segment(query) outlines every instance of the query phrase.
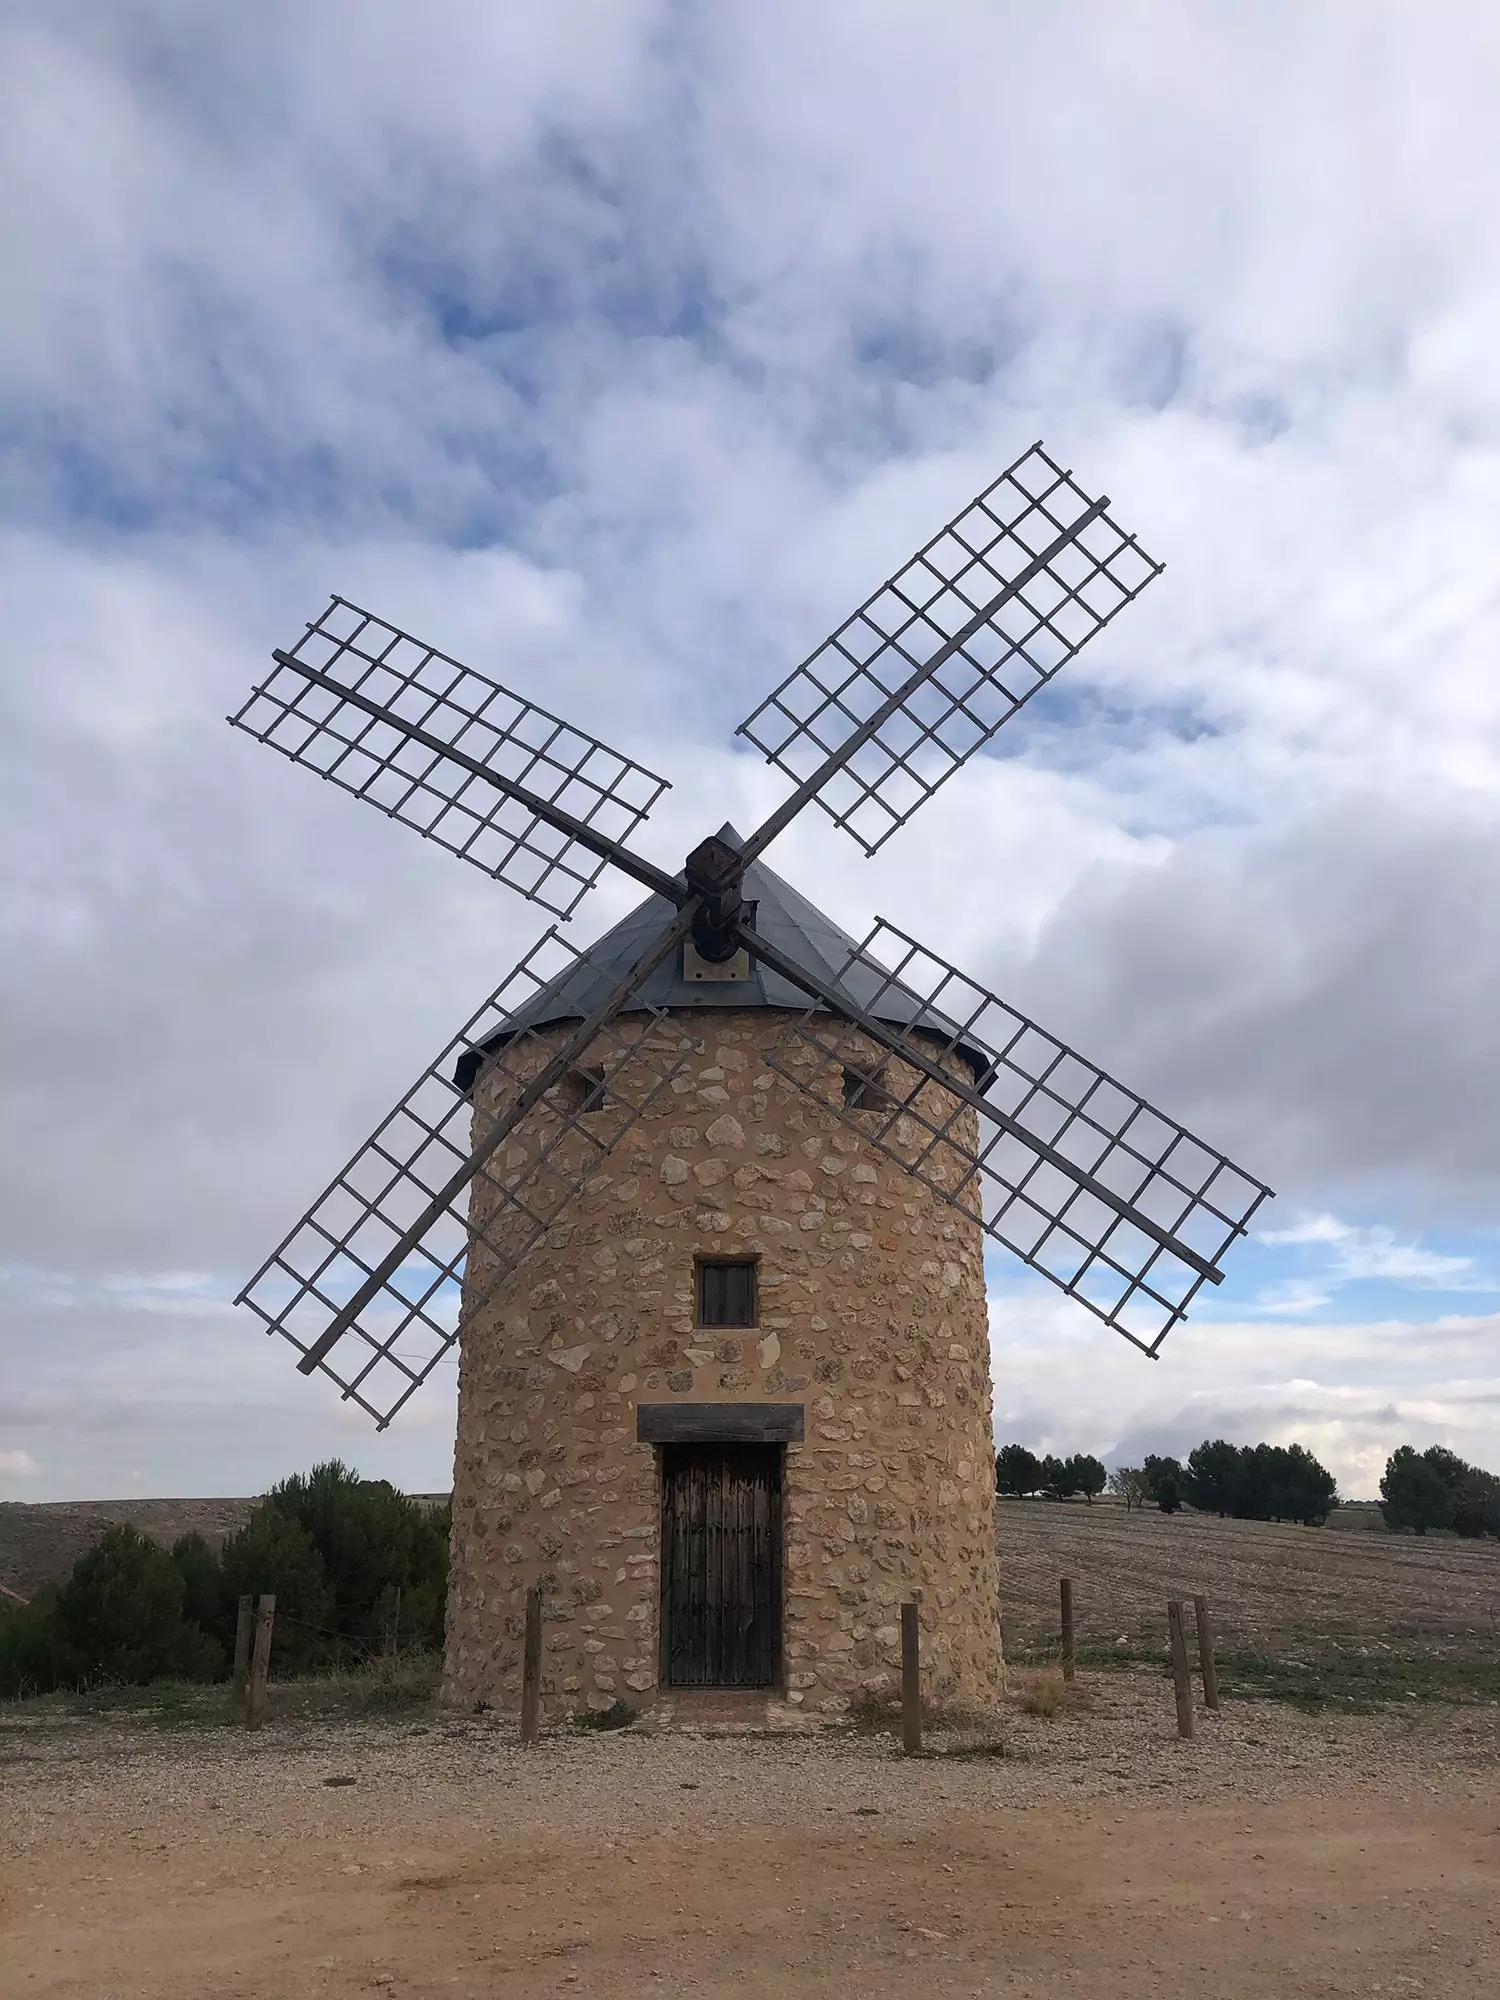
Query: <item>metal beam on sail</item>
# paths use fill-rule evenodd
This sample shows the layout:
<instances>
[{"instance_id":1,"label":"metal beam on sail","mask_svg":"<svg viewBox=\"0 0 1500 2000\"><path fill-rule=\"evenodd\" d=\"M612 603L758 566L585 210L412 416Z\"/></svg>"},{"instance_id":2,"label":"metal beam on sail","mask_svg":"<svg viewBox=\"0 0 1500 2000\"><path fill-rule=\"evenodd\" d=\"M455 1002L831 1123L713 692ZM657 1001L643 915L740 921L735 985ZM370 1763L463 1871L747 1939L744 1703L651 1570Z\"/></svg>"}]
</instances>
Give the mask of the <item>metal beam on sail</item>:
<instances>
[{"instance_id":1,"label":"metal beam on sail","mask_svg":"<svg viewBox=\"0 0 1500 2000\"><path fill-rule=\"evenodd\" d=\"M589 973L593 961L550 930L432 1063L245 1287L239 1298L299 1350L301 1372L324 1371L383 1428L459 1338L459 1284L467 1316L480 1309L682 1067L681 1036L664 1027L660 1008L640 1006L626 1022L618 1018L691 924L691 911L679 914L579 1022L529 1025L559 986ZM340 1373L333 1352L345 1338L355 1341L354 1361Z\"/></svg>"},{"instance_id":2,"label":"metal beam on sail","mask_svg":"<svg viewBox=\"0 0 1500 2000\"><path fill-rule=\"evenodd\" d=\"M806 991L816 1003L791 1023L767 1065L839 1115L844 1122L976 1221L992 1236L1151 1355L1205 1282L1222 1282L1219 1260L1271 1192L1215 1150L895 927L880 922L829 981L809 972L762 937L746 938L761 959ZM875 955L875 944L899 961L896 971Z\"/></svg>"},{"instance_id":3,"label":"metal beam on sail","mask_svg":"<svg viewBox=\"0 0 1500 2000\"><path fill-rule=\"evenodd\" d=\"M816 803L871 853L1161 571L1109 514L1107 498L1091 498L1038 443L1018 459L884 584L763 701L738 730L795 782L795 789L745 846L751 860L809 803Z\"/></svg>"},{"instance_id":4,"label":"metal beam on sail","mask_svg":"<svg viewBox=\"0 0 1500 2000\"><path fill-rule=\"evenodd\" d=\"M564 918L570 915L609 861L664 893L671 879L634 856L624 844L668 787L667 782L578 728L348 601L336 597L291 650L274 653L275 671L229 721Z\"/></svg>"}]
</instances>

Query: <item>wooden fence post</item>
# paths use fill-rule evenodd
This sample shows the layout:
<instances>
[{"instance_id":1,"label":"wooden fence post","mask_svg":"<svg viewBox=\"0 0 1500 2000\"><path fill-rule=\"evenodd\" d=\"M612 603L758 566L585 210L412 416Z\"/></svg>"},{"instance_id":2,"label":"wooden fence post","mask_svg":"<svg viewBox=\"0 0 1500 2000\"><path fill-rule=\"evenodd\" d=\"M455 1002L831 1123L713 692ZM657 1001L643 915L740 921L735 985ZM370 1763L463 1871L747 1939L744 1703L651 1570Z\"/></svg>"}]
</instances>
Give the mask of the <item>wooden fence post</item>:
<instances>
[{"instance_id":1,"label":"wooden fence post","mask_svg":"<svg viewBox=\"0 0 1500 2000\"><path fill-rule=\"evenodd\" d=\"M250 1674L245 1718L247 1730L259 1730L263 1719L274 1621L275 1594L262 1594L259 1599L255 1624L253 1655Z\"/></svg>"},{"instance_id":2,"label":"wooden fence post","mask_svg":"<svg viewBox=\"0 0 1500 2000\"><path fill-rule=\"evenodd\" d=\"M1062 1667L1064 1679L1071 1680L1074 1675L1076 1657L1073 1612L1072 1580L1064 1577L1060 1582Z\"/></svg>"},{"instance_id":3,"label":"wooden fence post","mask_svg":"<svg viewBox=\"0 0 1500 2000\"><path fill-rule=\"evenodd\" d=\"M233 1666L232 1693L235 1706L243 1710L247 1699L251 1642L254 1614L254 1600L250 1594L239 1595Z\"/></svg>"},{"instance_id":4,"label":"wooden fence post","mask_svg":"<svg viewBox=\"0 0 1500 2000\"><path fill-rule=\"evenodd\" d=\"M542 1625L542 1589L539 1583L528 1587L526 1598L520 1736L523 1747L533 1746L537 1742L539 1731L539 1707Z\"/></svg>"},{"instance_id":5,"label":"wooden fence post","mask_svg":"<svg viewBox=\"0 0 1500 2000\"><path fill-rule=\"evenodd\" d=\"M1182 1604L1181 1600L1171 1600L1168 1605L1169 1631L1179 1737L1191 1740L1194 1732L1191 1685Z\"/></svg>"},{"instance_id":6,"label":"wooden fence post","mask_svg":"<svg viewBox=\"0 0 1500 2000\"><path fill-rule=\"evenodd\" d=\"M1202 1595L1195 1595L1193 1600L1195 1608L1200 1669L1203 1683L1205 1708L1215 1711L1219 1710L1219 1701L1213 1633L1207 1599Z\"/></svg>"},{"instance_id":7,"label":"wooden fence post","mask_svg":"<svg viewBox=\"0 0 1500 2000\"><path fill-rule=\"evenodd\" d=\"M909 1755L920 1754L922 1746L922 1728L920 1674L920 1647L918 1605L914 1600L901 1604L902 1724L902 1753Z\"/></svg>"}]
</instances>

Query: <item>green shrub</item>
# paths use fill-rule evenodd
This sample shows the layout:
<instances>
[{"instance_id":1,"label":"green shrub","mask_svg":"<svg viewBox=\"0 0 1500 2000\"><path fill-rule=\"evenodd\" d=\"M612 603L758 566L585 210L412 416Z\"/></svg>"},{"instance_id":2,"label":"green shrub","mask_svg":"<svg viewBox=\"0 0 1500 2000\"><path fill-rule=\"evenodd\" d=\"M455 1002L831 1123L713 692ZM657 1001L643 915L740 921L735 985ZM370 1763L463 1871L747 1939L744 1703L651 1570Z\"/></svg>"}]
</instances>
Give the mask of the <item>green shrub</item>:
<instances>
[{"instance_id":1,"label":"green shrub","mask_svg":"<svg viewBox=\"0 0 1500 2000\"><path fill-rule=\"evenodd\" d=\"M0 1699L20 1698L50 1691L66 1678L55 1621L57 1587L48 1585L27 1603L0 1603Z\"/></svg>"},{"instance_id":2,"label":"green shrub","mask_svg":"<svg viewBox=\"0 0 1500 2000\"><path fill-rule=\"evenodd\" d=\"M171 1558L183 1581L183 1615L191 1623L209 1634L221 1634L225 1625L225 1597L222 1568L219 1556L200 1533L190 1532L178 1538L171 1548Z\"/></svg>"},{"instance_id":3,"label":"green shrub","mask_svg":"<svg viewBox=\"0 0 1500 2000\"><path fill-rule=\"evenodd\" d=\"M449 1512L426 1508L385 1481L366 1480L340 1461L331 1460L273 1486L266 1502L303 1529L322 1560L333 1600L331 1623L344 1638L367 1646L387 1644L395 1617L402 1641L441 1650L447 1587Z\"/></svg>"},{"instance_id":4,"label":"green shrub","mask_svg":"<svg viewBox=\"0 0 1500 2000\"><path fill-rule=\"evenodd\" d=\"M232 1641L239 1596L272 1593L276 1599L272 1670L280 1672L315 1671L335 1663L340 1658L333 1593L322 1558L305 1529L268 1499L260 1502L244 1526L225 1541L220 1557L224 1635Z\"/></svg>"},{"instance_id":5,"label":"green shrub","mask_svg":"<svg viewBox=\"0 0 1500 2000\"><path fill-rule=\"evenodd\" d=\"M224 1671L224 1647L184 1618L184 1579L169 1555L131 1524L112 1526L80 1559L58 1595L52 1621L57 1643L56 1668L58 1679L83 1685L103 1681L142 1684L158 1678L207 1679Z\"/></svg>"}]
</instances>

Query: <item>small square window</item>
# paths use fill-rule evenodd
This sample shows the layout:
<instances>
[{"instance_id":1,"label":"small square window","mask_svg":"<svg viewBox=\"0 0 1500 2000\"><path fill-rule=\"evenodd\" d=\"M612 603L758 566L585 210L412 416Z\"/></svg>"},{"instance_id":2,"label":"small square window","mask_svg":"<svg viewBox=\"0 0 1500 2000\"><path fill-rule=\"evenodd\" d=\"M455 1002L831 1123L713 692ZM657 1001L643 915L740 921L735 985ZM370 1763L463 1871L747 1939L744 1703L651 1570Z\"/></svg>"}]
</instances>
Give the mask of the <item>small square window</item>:
<instances>
[{"instance_id":1,"label":"small square window","mask_svg":"<svg viewBox=\"0 0 1500 2000\"><path fill-rule=\"evenodd\" d=\"M843 1095L845 1108L853 1109L889 1111L894 1108L894 1100L881 1081L881 1071L869 1071L846 1065L843 1070Z\"/></svg>"},{"instance_id":2,"label":"small square window","mask_svg":"<svg viewBox=\"0 0 1500 2000\"><path fill-rule=\"evenodd\" d=\"M606 1089L603 1069L581 1066L567 1071L549 1095L559 1115L565 1118L572 1118L605 1108Z\"/></svg>"},{"instance_id":3,"label":"small square window","mask_svg":"<svg viewBox=\"0 0 1500 2000\"><path fill-rule=\"evenodd\" d=\"M707 1328L750 1328L756 1325L756 1266L754 1261L700 1260L697 1267L697 1325Z\"/></svg>"}]
</instances>

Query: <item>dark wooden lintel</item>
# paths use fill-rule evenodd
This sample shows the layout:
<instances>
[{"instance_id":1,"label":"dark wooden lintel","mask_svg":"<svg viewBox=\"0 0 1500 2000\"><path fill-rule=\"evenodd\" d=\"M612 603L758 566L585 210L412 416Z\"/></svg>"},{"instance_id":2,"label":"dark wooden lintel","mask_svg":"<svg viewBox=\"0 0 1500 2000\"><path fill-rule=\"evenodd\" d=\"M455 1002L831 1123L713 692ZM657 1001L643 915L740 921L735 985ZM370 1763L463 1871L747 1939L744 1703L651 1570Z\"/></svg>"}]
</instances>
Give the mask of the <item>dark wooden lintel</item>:
<instances>
[{"instance_id":1,"label":"dark wooden lintel","mask_svg":"<svg viewBox=\"0 0 1500 2000\"><path fill-rule=\"evenodd\" d=\"M672 1403L639 1404L637 1408L637 1441L652 1444L705 1443L802 1443L805 1436L805 1408L801 1403Z\"/></svg>"}]
</instances>

